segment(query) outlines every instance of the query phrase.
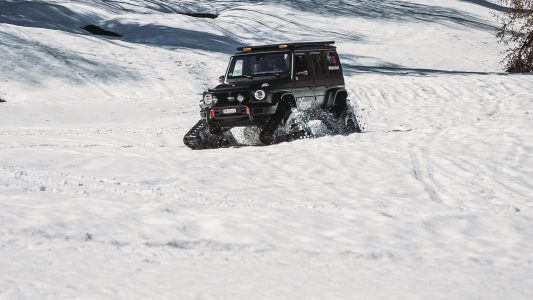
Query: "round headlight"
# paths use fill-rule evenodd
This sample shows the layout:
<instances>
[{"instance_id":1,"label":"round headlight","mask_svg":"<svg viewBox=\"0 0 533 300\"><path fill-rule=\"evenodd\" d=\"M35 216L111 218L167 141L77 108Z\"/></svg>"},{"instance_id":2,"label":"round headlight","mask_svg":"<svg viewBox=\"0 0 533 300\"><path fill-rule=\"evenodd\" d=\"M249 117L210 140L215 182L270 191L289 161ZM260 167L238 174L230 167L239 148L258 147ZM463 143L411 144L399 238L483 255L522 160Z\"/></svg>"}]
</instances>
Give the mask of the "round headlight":
<instances>
[{"instance_id":1,"label":"round headlight","mask_svg":"<svg viewBox=\"0 0 533 300\"><path fill-rule=\"evenodd\" d=\"M238 94L237 99L239 102L243 102L245 99L245 98L242 94Z\"/></svg>"},{"instance_id":2,"label":"round headlight","mask_svg":"<svg viewBox=\"0 0 533 300\"><path fill-rule=\"evenodd\" d=\"M212 100L215 105L218 101L218 98L216 96L212 96Z\"/></svg>"},{"instance_id":3,"label":"round headlight","mask_svg":"<svg viewBox=\"0 0 533 300\"><path fill-rule=\"evenodd\" d=\"M204 103L208 105L211 105L213 102L213 98L212 94L206 94L204 97Z\"/></svg>"},{"instance_id":4,"label":"round headlight","mask_svg":"<svg viewBox=\"0 0 533 300\"><path fill-rule=\"evenodd\" d=\"M261 90L257 90L254 95L257 100L263 100L266 96L266 95L265 91Z\"/></svg>"}]
</instances>

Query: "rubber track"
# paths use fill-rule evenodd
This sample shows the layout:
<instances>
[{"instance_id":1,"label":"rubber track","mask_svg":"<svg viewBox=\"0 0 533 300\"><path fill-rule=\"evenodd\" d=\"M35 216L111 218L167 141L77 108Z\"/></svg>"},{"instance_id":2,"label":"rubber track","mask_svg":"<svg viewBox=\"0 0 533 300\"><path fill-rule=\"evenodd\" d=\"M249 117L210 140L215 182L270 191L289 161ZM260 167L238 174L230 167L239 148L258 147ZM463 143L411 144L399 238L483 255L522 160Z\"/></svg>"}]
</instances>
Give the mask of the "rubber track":
<instances>
[{"instance_id":1,"label":"rubber track","mask_svg":"<svg viewBox=\"0 0 533 300\"><path fill-rule=\"evenodd\" d=\"M184 144L188 147L195 150L197 149L201 149L201 139L200 134L207 126L206 122L202 120L200 120L190 129L184 137L183 140Z\"/></svg>"},{"instance_id":2,"label":"rubber track","mask_svg":"<svg viewBox=\"0 0 533 300\"><path fill-rule=\"evenodd\" d=\"M194 125L188 133L184 136L183 141L186 146L194 150L207 149L214 149L224 147L230 147L236 145L234 140L226 138L222 136L215 135L209 132L207 122L204 120L200 120Z\"/></svg>"}]
</instances>

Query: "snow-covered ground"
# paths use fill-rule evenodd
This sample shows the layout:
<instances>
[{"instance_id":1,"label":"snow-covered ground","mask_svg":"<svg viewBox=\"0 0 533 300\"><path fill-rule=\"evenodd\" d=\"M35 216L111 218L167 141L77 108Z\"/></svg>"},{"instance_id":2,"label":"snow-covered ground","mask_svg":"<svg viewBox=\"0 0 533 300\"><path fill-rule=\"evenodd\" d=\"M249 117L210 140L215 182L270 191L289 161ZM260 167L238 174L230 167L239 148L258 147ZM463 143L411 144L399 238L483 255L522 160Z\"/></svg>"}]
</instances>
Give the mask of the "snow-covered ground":
<instances>
[{"instance_id":1,"label":"snow-covered ground","mask_svg":"<svg viewBox=\"0 0 533 300\"><path fill-rule=\"evenodd\" d=\"M0 103L0 299L533 299L533 76L503 74L490 9L500 9L492 2L480 0L407 1L333 0L221 1L93 0L0 1L0 97L8 102ZM363 109L367 133L299 141L272 146L193 151L183 146L182 136L197 121L199 94L223 73L230 54L239 45L290 41L337 40L351 100ZM123 34L122 38L94 37L80 28L91 23ZM217 19L196 19L176 12L205 12L221 14Z\"/></svg>"}]
</instances>

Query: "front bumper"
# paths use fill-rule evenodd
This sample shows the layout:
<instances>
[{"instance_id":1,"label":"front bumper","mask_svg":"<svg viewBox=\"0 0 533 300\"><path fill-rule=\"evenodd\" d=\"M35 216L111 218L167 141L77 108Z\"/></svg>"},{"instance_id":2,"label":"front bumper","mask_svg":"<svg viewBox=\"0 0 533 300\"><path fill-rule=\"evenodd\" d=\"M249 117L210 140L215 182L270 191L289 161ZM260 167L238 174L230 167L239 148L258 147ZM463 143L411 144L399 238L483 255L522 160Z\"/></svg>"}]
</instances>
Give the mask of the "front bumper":
<instances>
[{"instance_id":1,"label":"front bumper","mask_svg":"<svg viewBox=\"0 0 533 300\"><path fill-rule=\"evenodd\" d=\"M210 123L212 123L224 128L233 127L248 126L261 124L274 114L277 108L277 105L271 106L256 106L234 105L233 106L211 107L201 111L201 117Z\"/></svg>"}]
</instances>

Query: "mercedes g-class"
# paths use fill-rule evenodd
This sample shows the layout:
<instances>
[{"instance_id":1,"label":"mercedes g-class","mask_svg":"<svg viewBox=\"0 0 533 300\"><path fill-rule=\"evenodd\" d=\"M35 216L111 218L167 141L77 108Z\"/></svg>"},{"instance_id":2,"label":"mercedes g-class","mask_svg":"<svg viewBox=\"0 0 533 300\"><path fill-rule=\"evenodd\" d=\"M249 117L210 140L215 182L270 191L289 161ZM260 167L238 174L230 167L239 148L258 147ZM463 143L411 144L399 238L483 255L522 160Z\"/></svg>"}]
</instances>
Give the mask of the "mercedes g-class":
<instances>
[{"instance_id":1,"label":"mercedes g-class","mask_svg":"<svg viewBox=\"0 0 533 300\"><path fill-rule=\"evenodd\" d=\"M219 78L220 85L203 93L203 98L200 103L201 111L201 119L184 137L184 144L193 149L213 148L232 145L232 139L229 128L255 126L260 129L259 141L266 145L310 136L310 131L307 125L310 120L320 119L331 132L346 134L360 131L359 123L349 102L343 76L343 70L333 41L326 41L241 47L231 58L226 73Z\"/></svg>"}]
</instances>

